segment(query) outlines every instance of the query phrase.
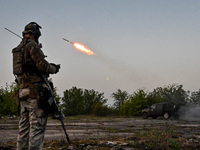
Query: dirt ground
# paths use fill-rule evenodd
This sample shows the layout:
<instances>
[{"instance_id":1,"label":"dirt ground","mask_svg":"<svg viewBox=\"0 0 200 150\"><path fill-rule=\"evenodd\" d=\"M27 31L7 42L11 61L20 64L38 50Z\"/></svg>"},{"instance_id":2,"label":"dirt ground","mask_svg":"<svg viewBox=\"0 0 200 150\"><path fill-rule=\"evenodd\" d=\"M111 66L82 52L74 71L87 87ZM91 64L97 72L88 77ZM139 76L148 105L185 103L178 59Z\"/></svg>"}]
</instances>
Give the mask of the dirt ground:
<instances>
[{"instance_id":1,"label":"dirt ground","mask_svg":"<svg viewBox=\"0 0 200 150\"><path fill-rule=\"evenodd\" d=\"M166 120L162 118L154 119L144 119L140 118L106 117L78 116L76 117L67 117L64 121L66 129L71 141L71 146L68 144L60 122L57 120L53 120L49 118L45 134L45 138L44 149L48 150L61 149L65 150L68 149L87 149L96 150L100 149L105 150L109 149L116 150L126 150L159 149L175 149L196 150L200 149L200 121L192 121L176 120L172 119ZM0 119L0 150L6 149L9 150L16 149L16 142L18 131L18 119Z\"/></svg>"}]
</instances>

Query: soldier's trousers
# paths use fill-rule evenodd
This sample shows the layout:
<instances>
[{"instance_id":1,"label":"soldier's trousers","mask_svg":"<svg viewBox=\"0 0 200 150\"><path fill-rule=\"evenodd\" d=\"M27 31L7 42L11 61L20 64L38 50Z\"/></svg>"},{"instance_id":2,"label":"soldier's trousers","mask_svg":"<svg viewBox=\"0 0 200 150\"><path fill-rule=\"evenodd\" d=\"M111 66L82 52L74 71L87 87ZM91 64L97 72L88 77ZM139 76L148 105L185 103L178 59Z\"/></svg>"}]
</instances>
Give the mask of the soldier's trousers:
<instances>
[{"instance_id":1,"label":"soldier's trousers","mask_svg":"<svg viewBox=\"0 0 200 150\"><path fill-rule=\"evenodd\" d=\"M17 150L42 150L44 139L44 135L46 127L47 121L48 116L46 115L42 109L38 107L37 99L28 99L24 101L22 101L20 102L21 110L21 118L19 122L19 132L17 140Z\"/></svg>"}]
</instances>

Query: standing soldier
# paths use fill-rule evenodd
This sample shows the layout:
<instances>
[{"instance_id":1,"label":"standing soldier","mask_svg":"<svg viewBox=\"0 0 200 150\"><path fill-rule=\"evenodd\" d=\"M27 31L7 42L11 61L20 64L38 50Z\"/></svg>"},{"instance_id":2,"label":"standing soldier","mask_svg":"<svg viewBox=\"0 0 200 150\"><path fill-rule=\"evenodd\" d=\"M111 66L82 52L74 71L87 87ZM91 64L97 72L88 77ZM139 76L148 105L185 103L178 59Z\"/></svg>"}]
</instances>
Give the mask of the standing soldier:
<instances>
[{"instance_id":1,"label":"standing soldier","mask_svg":"<svg viewBox=\"0 0 200 150\"><path fill-rule=\"evenodd\" d=\"M21 117L19 123L19 132L17 140L17 150L41 150L43 146L44 134L47 122L48 115L49 114L45 113L44 106L41 106L41 100L48 100L49 94L48 87L44 83L42 76L48 77L50 73L51 74L56 74L60 70L60 65L52 64L45 60L45 56L40 48L39 44L38 46L39 41L38 41L41 34L40 30L41 28L37 23L32 22L25 26L23 33L23 38L21 42L17 47L13 49L13 73L15 74L19 87L18 97L19 97L21 109Z\"/></svg>"}]
</instances>

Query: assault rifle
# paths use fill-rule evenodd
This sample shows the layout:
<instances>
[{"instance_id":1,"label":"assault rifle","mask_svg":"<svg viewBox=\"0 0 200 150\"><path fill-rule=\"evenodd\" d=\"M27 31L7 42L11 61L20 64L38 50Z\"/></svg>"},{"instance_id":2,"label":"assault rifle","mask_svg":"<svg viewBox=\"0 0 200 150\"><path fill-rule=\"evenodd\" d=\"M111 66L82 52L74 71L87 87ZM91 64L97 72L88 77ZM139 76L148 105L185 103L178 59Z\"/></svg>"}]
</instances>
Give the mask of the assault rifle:
<instances>
[{"instance_id":1,"label":"assault rifle","mask_svg":"<svg viewBox=\"0 0 200 150\"><path fill-rule=\"evenodd\" d=\"M61 123L66 136L66 138L69 144L71 144L69 137L69 135L67 134L63 120L64 116L61 110L58 106L57 102L54 96L53 90L49 83L49 82L45 76L43 74L42 76L43 80L46 85L47 85L50 92L51 96L48 101L49 105L55 105L55 109L56 115L55 114L54 118L59 120Z\"/></svg>"}]
</instances>

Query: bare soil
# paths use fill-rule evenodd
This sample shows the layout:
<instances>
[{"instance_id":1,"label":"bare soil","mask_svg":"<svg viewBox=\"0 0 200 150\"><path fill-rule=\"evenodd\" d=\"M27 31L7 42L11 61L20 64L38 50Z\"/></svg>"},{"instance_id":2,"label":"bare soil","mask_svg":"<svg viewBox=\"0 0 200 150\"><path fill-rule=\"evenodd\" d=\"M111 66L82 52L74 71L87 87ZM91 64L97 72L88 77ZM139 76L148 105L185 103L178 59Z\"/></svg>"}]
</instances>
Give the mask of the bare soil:
<instances>
[{"instance_id":1,"label":"bare soil","mask_svg":"<svg viewBox=\"0 0 200 150\"><path fill-rule=\"evenodd\" d=\"M154 119L131 118L115 117L103 117L81 116L75 117L68 117L64 120L67 132L69 135L71 141L71 145L68 144L60 122L57 120L53 120L49 118L46 131L45 136L44 150L71 149L80 149L103 150L133 150L147 149L157 150L155 149L172 150L170 149L196 150L200 149L200 121L192 121L176 120L172 119L166 120L162 118ZM16 149L16 142L18 131L18 119L0 119L0 150L7 149L9 150Z\"/></svg>"}]
</instances>

